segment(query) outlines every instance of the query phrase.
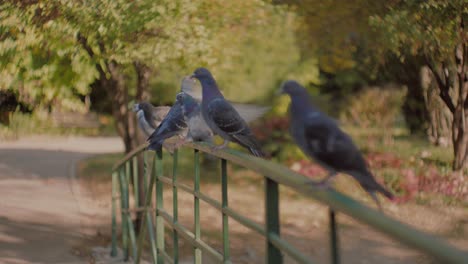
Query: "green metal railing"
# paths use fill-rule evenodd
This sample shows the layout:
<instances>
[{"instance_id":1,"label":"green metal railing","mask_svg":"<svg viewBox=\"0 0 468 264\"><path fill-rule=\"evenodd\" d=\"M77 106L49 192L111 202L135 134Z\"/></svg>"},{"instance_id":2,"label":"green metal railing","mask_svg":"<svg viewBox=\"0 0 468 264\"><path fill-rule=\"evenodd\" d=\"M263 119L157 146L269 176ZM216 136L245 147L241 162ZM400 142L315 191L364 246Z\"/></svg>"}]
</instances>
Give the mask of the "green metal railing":
<instances>
[{"instance_id":1,"label":"green metal railing","mask_svg":"<svg viewBox=\"0 0 468 264\"><path fill-rule=\"evenodd\" d=\"M266 263L283 263L283 254L286 254L299 263L316 263L281 237L279 209L279 184L290 187L299 192L320 202L329 207L329 231L332 263L340 263L340 251L336 217L337 212L345 214L405 244L431 255L443 263L468 263L468 253L460 250L433 236L414 229L379 212L369 208L338 192L315 187L309 179L278 164L230 149L222 151L212 151L211 146L203 143L188 143L183 146L194 150L194 184L193 188L178 181L178 151L173 152L172 160L172 177L163 176L162 153L154 154L151 171L147 167L149 154L154 152L145 151L146 145L142 145L127 155L113 167L112 178L112 257L117 255L117 203L120 199L121 227L121 245L123 249L124 259L140 263L144 242L148 240L153 263L179 263L179 239L183 239L193 246L194 263L202 263L202 255L206 254L220 263L231 263L229 239L229 218L233 219L248 228L257 232L266 239ZM230 208L228 204L228 180L227 165L228 161L265 176L265 225L263 226ZM221 161L221 201L216 200L200 192L200 151L215 156ZM215 249L201 239L200 224L200 200L219 210L222 215L222 238L223 242L222 253ZM179 223L178 212L178 190L188 193L194 196L194 218L195 228L194 233ZM172 216L163 208L163 185L172 186L173 211ZM173 245L172 256L165 250L165 223L171 228ZM138 155L143 155L144 190L138 189ZM141 228L137 238L132 219L132 212L143 212ZM129 202L130 179L133 179L133 190L134 204L132 208ZM138 194L143 190L145 195L144 207L139 207ZM152 206L152 194L154 188L156 204Z\"/></svg>"}]
</instances>

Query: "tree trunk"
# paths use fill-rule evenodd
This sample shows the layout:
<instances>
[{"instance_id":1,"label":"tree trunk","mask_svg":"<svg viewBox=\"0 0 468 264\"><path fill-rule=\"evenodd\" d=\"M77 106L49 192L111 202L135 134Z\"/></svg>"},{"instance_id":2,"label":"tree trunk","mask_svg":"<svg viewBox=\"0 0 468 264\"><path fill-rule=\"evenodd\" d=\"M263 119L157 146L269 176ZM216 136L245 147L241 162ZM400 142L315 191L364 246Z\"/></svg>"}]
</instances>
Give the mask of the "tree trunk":
<instances>
[{"instance_id":1,"label":"tree trunk","mask_svg":"<svg viewBox=\"0 0 468 264\"><path fill-rule=\"evenodd\" d=\"M425 106L428 113L428 120L429 122L427 130L428 138L431 143L445 147L450 146L452 135L452 131L453 115L439 96L438 87L428 67L423 66L420 71L421 86L423 93Z\"/></svg>"},{"instance_id":2,"label":"tree trunk","mask_svg":"<svg viewBox=\"0 0 468 264\"><path fill-rule=\"evenodd\" d=\"M454 149L454 156L453 169L457 171L461 171L468 168L468 115L468 84L467 75L468 67L467 63L468 47L464 40L457 48L455 52L455 58L457 75L458 96L457 105L454 113L454 117L452 129ZM466 40L463 29L464 25L462 20L461 25L461 34L463 34L462 39Z\"/></svg>"},{"instance_id":3,"label":"tree trunk","mask_svg":"<svg viewBox=\"0 0 468 264\"><path fill-rule=\"evenodd\" d=\"M143 101L148 101L150 96L148 91L149 81L151 70L148 66L140 62L134 62L134 66L137 78L136 88L137 87L135 100L138 102ZM146 194L144 188L144 178L143 155L139 154L137 158L138 160L138 178L139 198L139 206L143 208L145 201L145 196ZM136 218L136 232L138 235L142 227L143 219L144 215L143 212L138 212ZM138 145L142 144L145 140L143 133L135 127L138 132L136 133Z\"/></svg>"},{"instance_id":4,"label":"tree trunk","mask_svg":"<svg viewBox=\"0 0 468 264\"><path fill-rule=\"evenodd\" d=\"M468 162L467 163L468 157L468 122L464 121L468 119L468 109L461 104L457 106L456 111L454 116L454 120L452 126L453 134L454 136L452 137L454 148L454 154L453 169L456 171L460 171L467 168Z\"/></svg>"},{"instance_id":5,"label":"tree trunk","mask_svg":"<svg viewBox=\"0 0 468 264\"><path fill-rule=\"evenodd\" d=\"M119 135L124 140L125 152L126 154L138 146L138 141L136 135L136 121L135 117L130 110L128 106L129 100L129 94L128 87L125 83L125 79L118 66L115 62L110 62L107 66L110 74L110 78L104 80L105 83L105 87L112 102L112 111L115 121L116 128Z\"/></svg>"}]
</instances>

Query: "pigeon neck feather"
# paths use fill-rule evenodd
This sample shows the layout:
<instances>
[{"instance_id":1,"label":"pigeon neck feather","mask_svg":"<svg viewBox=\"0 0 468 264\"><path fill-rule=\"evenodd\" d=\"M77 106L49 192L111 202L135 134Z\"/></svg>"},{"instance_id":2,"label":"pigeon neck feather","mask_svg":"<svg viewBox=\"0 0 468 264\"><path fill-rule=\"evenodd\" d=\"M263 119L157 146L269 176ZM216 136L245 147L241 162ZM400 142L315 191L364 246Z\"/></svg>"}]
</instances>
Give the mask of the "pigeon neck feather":
<instances>
[{"instance_id":1,"label":"pigeon neck feather","mask_svg":"<svg viewBox=\"0 0 468 264\"><path fill-rule=\"evenodd\" d=\"M320 112L319 109L314 106L311 102L311 100L308 94L304 94L302 95L292 95L291 98L290 111L296 116L302 116L306 114L304 113L311 112Z\"/></svg>"},{"instance_id":2,"label":"pigeon neck feather","mask_svg":"<svg viewBox=\"0 0 468 264\"><path fill-rule=\"evenodd\" d=\"M204 78L200 80L202 87L202 96L203 100L208 100L221 97L222 98L224 98L219 89L216 82L213 78Z\"/></svg>"}]
</instances>

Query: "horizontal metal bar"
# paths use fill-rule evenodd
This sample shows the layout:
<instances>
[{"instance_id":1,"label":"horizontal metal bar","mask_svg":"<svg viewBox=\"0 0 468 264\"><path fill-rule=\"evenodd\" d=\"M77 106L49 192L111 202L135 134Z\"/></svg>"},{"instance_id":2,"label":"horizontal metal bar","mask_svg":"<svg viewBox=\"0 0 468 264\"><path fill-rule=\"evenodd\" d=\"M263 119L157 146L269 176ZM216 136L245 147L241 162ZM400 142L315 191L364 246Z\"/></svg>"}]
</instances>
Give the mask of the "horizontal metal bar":
<instances>
[{"instance_id":1,"label":"horizontal metal bar","mask_svg":"<svg viewBox=\"0 0 468 264\"><path fill-rule=\"evenodd\" d=\"M229 208L230 207L222 208L221 203L201 193L194 192L189 186L183 184L177 183L176 187L185 191L197 197L201 200L207 203L218 210L224 213L241 224L257 232L265 237L266 233L265 229L259 224L245 217ZM267 239L269 239L278 249L283 250L295 260L301 263L314 263L297 250L291 245L288 242L273 234L270 234ZM165 177L159 177L162 182L172 185L172 183L169 178Z\"/></svg>"},{"instance_id":2,"label":"horizontal metal bar","mask_svg":"<svg viewBox=\"0 0 468 264\"><path fill-rule=\"evenodd\" d=\"M284 240L282 239L277 235L271 232L268 236L269 241L278 249L285 252L286 253L295 260L300 263L306 263L311 264L315 263L308 257L304 255L295 248L290 244Z\"/></svg>"},{"instance_id":3,"label":"horizontal metal bar","mask_svg":"<svg viewBox=\"0 0 468 264\"><path fill-rule=\"evenodd\" d=\"M217 261L222 262L223 260L223 256L216 250L207 244L203 241L198 239L195 239L195 235L183 226L178 223L174 223L172 217L165 211L161 209L158 209L158 214L163 217L166 222L170 227L174 229L181 235L190 243L192 244L192 246L200 248L203 251L209 254L217 260Z\"/></svg>"},{"instance_id":4,"label":"horizontal metal bar","mask_svg":"<svg viewBox=\"0 0 468 264\"><path fill-rule=\"evenodd\" d=\"M178 182L174 185L178 188L188 193L189 193L210 205L219 211L224 213L238 222L247 227L255 231L264 236L266 235L265 229L257 223L249 219L234 211L230 207L223 208L221 203L206 195L202 193L196 192L191 188L187 185ZM170 185L174 184L169 178L165 177L158 177L160 181Z\"/></svg>"},{"instance_id":5,"label":"horizontal metal bar","mask_svg":"<svg viewBox=\"0 0 468 264\"><path fill-rule=\"evenodd\" d=\"M304 176L292 171L281 165L231 149L217 150L213 150L212 144L204 143L196 143L190 142L183 146L200 150L206 153L228 160L233 163L240 165L267 177L279 183L292 188L329 206L336 211L346 214L406 244L436 257L451 263L465 263L468 258L468 253L458 249L455 247L432 235L427 234L391 218L352 199L332 189L328 189L318 188L313 181Z\"/></svg>"}]
</instances>

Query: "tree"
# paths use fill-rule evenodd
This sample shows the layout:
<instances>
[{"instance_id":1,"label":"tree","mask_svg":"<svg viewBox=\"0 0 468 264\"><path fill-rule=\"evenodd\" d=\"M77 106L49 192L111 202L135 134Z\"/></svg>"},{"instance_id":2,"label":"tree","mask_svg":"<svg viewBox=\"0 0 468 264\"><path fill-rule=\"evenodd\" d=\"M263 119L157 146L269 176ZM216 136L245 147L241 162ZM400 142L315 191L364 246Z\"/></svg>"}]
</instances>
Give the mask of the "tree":
<instances>
[{"instance_id":1,"label":"tree","mask_svg":"<svg viewBox=\"0 0 468 264\"><path fill-rule=\"evenodd\" d=\"M417 55L424 57L424 63L430 69L437 83L440 97L453 116L452 127L452 140L454 153L453 170L467 169L468 160L468 101L468 82L467 77L468 65L467 61L468 47L468 33L466 29L466 25L468 18L468 6L464 0L439 0L423 1L409 0L407 1L394 1L387 3L385 15L372 15L369 22L380 34L384 47L404 60L406 54Z\"/></svg>"},{"instance_id":2,"label":"tree","mask_svg":"<svg viewBox=\"0 0 468 264\"><path fill-rule=\"evenodd\" d=\"M86 95L89 91L89 83L93 82L97 75L92 62L86 52L76 45L76 41L73 35L74 30L71 25L54 23L55 13L53 9L47 10L39 9L34 5L24 4L6 1L0 4L0 56L0 89L14 92L20 101L32 107L43 108L56 105L73 110L83 110L84 106L77 95Z\"/></svg>"}]
</instances>

